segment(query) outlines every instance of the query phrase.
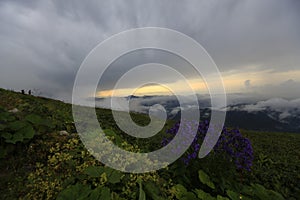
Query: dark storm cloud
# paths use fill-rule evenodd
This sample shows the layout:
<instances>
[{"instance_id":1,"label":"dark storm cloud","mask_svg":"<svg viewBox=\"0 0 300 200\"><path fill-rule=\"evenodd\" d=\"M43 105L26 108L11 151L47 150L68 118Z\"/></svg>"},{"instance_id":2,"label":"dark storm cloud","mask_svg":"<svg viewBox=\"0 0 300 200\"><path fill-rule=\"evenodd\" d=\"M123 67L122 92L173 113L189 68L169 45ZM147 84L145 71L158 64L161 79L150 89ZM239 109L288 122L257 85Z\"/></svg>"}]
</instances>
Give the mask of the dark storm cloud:
<instances>
[{"instance_id":1,"label":"dark storm cloud","mask_svg":"<svg viewBox=\"0 0 300 200\"><path fill-rule=\"evenodd\" d=\"M120 57L108 67L106 71L103 75L99 83L99 90L107 90L112 89L114 85L121 77L125 73L133 67L148 63L157 63L172 67L172 68L177 70L181 74L182 74L186 77L196 77L197 74L190 63L180 57L176 55L162 50L145 49L141 50L133 51ZM171 83L176 82L178 77L175 77L168 72L164 73L163 71L158 72L154 71L149 71L146 75L152 77L152 81L158 83L162 82L165 83ZM130 81L125 85L123 85L123 88L131 87L134 81ZM146 77L141 76L142 77L135 77L143 79Z\"/></svg>"},{"instance_id":2,"label":"dark storm cloud","mask_svg":"<svg viewBox=\"0 0 300 200\"><path fill-rule=\"evenodd\" d=\"M214 59L221 71L238 70L243 71L269 69L276 71L283 71L299 69L300 42L299 38L300 32L300 2L296 0L267 0L263 1L255 0L238 1L234 0L214 1L127 1L120 0L106 1L82 1L78 0L54 1L34 1L9 0L0 2L0 56L1 64L0 87L20 89L24 88L38 88L58 98L70 98L72 87L76 72L86 55L100 42L112 35L130 28L149 26L157 26L175 29L188 35L202 44ZM125 65L129 66L137 61L133 58L127 60ZM165 78L165 75L156 74L156 79ZM118 73L112 69L110 77ZM145 60L149 56L145 53Z\"/></svg>"}]
</instances>

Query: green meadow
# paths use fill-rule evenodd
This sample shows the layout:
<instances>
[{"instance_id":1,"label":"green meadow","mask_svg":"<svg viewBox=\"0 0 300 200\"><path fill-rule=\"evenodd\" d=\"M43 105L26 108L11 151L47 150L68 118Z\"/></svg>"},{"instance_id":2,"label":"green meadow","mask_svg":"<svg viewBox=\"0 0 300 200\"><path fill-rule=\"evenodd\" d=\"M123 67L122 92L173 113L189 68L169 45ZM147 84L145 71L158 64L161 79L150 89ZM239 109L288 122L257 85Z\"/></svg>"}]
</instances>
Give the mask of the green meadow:
<instances>
[{"instance_id":1,"label":"green meadow","mask_svg":"<svg viewBox=\"0 0 300 200\"><path fill-rule=\"evenodd\" d=\"M275 200L286 199L295 200L300 198L300 134L263 132L244 130L240 130L242 136L250 140L253 150L253 164L250 170L237 169L232 161L225 158L222 152L218 153L212 152L206 157L202 159L194 159L187 165L180 159L163 169L153 172L141 174L124 173L107 167L93 157L83 145L77 133L72 117L72 105L61 101L27 95L16 92L0 89L0 199L116 199L154 200L173 199L185 200L202 199L230 200L242 199ZM125 150L135 152L146 152L161 148L161 142L166 136L166 131L174 125L175 121L168 121L160 133L150 139L135 139L123 133L115 124L110 110L97 108L96 111L99 122L110 140ZM137 124L144 125L149 123L148 116L136 113L131 113L132 118Z\"/></svg>"}]
</instances>

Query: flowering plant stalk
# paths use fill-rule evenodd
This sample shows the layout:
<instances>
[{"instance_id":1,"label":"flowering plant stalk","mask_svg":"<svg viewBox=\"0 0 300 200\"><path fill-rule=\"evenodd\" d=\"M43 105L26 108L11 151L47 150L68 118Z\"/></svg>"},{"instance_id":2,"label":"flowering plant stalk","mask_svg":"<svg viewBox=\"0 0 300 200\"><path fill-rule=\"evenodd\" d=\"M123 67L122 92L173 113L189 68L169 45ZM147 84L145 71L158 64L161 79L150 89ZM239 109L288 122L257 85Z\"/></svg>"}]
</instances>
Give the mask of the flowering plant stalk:
<instances>
[{"instance_id":1,"label":"flowering plant stalk","mask_svg":"<svg viewBox=\"0 0 300 200\"><path fill-rule=\"evenodd\" d=\"M218 141L214 147L213 151L216 155L221 154L225 154L226 158L231 162L234 162L235 166L237 170L244 170L251 171L253 160L253 151L252 146L250 140L246 138L242 135L238 129L234 129L230 130L223 128L222 132ZM191 161L197 158L198 153L200 149L200 145L203 141L207 132L210 123L206 120L199 123L198 127L197 134L192 143L189 150L187 151L181 159L185 165L189 165ZM161 142L162 146L166 146L172 139L177 133L180 126L180 122L176 122L172 128L168 129L166 133L167 135ZM183 121L181 126L183 127L183 134L188 138L191 134L191 128L194 124L199 122L191 121Z\"/></svg>"}]
</instances>

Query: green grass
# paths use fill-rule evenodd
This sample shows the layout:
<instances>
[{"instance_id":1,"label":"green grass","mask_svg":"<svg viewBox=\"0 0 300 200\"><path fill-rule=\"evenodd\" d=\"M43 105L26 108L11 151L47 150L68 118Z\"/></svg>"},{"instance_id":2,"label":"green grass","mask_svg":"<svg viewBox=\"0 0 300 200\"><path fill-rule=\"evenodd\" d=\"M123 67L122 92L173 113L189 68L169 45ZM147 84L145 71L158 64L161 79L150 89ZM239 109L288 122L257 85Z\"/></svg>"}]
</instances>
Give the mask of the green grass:
<instances>
[{"instance_id":1,"label":"green grass","mask_svg":"<svg viewBox=\"0 0 300 200\"><path fill-rule=\"evenodd\" d=\"M16 108L20 111L14 114L10 112L12 122L17 121L26 121L29 115L37 116L45 121L49 121L48 126L41 124L40 120L33 121L31 125L36 133L32 139L27 138L14 144L7 144L3 136L4 130L8 130L15 134L11 128L10 122L0 121L6 128L0 129L0 140L1 148L7 149L8 155L0 160L0 199L74 199L78 198L89 199L143 199L146 195L146 199L239 199L240 194L246 199L281 199L280 194L286 199L297 199L300 195L299 189L300 181L300 134L259 132L244 130L240 132L251 141L254 151L254 164L251 172L237 172L230 163L210 155L204 159L193 162L190 166L186 167L178 160L167 168L151 173L136 175L121 173L104 166L90 155L82 144L78 136L73 122L71 105L63 102L46 98L23 95L19 93L0 89L0 115L6 116L9 110ZM110 132L111 140L126 150L142 152L151 151L160 148L160 141L164 136L165 130L175 123L169 120L163 130L155 136L149 139L136 139L125 134L118 128L114 122L111 111L107 109L96 109L99 122L102 128ZM138 113L131 113L133 120L140 125L145 125L149 123L149 117ZM67 130L71 135L59 135L60 130Z\"/></svg>"},{"instance_id":2,"label":"green grass","mask_svg":"<svg viewBox=\"0 0 300 200\"><path fill-rule=\"evenodd\" d=\"M300 181L300 134L288 133L266 132L259 132L242 130L243 135L244 135L251 140L254 151L255 161L254 159L253 174L253 179L262 184L268 188L273 189L282 193L287 196L291 193L293 193L295 197L300 197L300 187L299 189Z\"/></svg>"}]
</instances>

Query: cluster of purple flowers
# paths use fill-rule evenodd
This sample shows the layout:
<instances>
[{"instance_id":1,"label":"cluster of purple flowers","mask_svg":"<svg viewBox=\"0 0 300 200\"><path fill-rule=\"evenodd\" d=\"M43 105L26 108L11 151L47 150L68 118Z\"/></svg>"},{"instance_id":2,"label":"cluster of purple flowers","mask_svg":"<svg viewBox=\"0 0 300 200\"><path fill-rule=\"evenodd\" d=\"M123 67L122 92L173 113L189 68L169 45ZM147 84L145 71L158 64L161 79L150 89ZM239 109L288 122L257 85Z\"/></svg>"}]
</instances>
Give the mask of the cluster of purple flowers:
<instances>
[{"instance_id":1,"label":"cluster of purple flowers","mask_svg":"<svg viewBox=\"0 0 300 200\"><path fill-rule=\"evenodd\" d=\"M228 130L224 127L223 130L218 141L214 147L214 153L219 154L224 154L232 162L233 162L238 170L244 170L250 171L252 166L253 158L253 150L250 142L248 138L243 137L238 129ZM189 164L191 160L196 159L202 143L207 132L209 126L209 122L207 121L200 122L198 126L197 134L192 143L188 152L181 158L185 165ZM169 137L163 139L162 146L167 145L177 133L180 126L180 122L177 122L171 129L167 130L167 134ZM185 135L190 136L191 134L189 128L199 122L184 121L182 125L183 127L183 131Z\"/></svg>"}]
</instances>

